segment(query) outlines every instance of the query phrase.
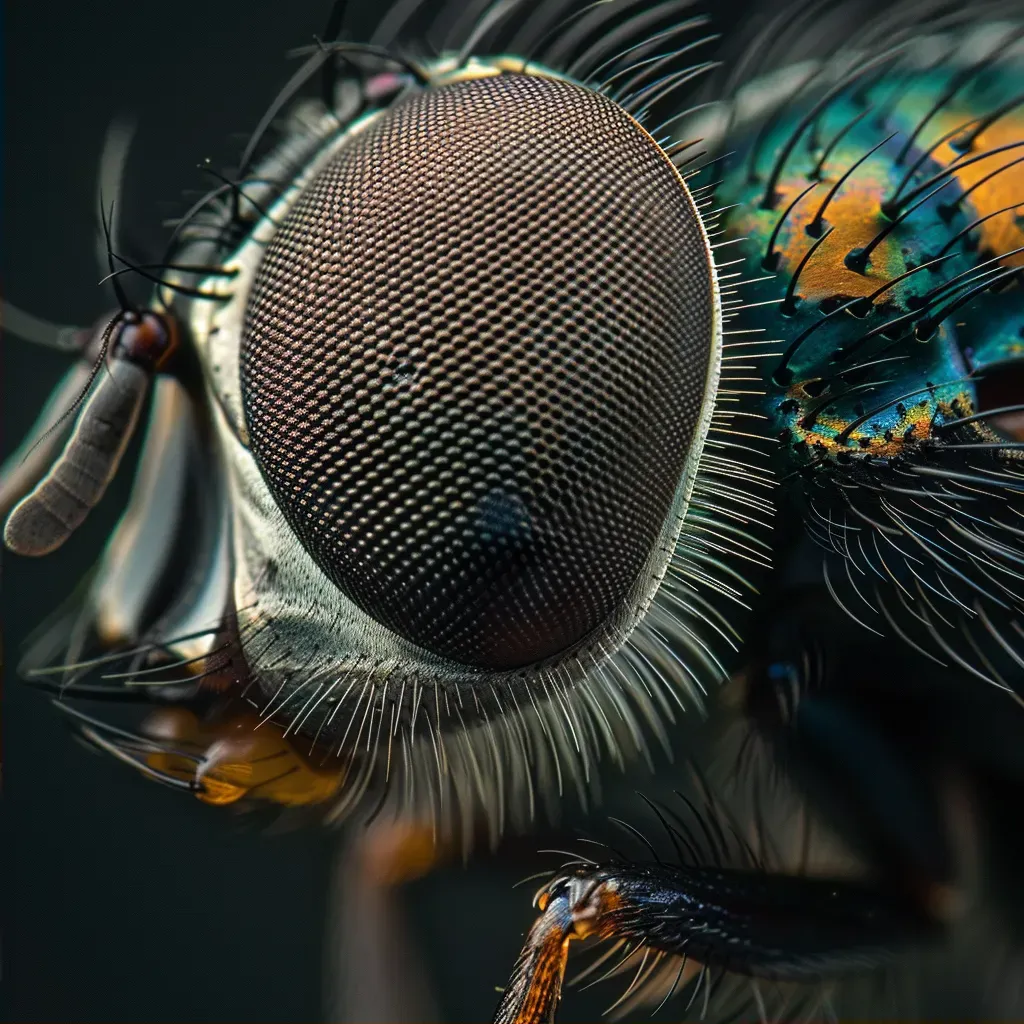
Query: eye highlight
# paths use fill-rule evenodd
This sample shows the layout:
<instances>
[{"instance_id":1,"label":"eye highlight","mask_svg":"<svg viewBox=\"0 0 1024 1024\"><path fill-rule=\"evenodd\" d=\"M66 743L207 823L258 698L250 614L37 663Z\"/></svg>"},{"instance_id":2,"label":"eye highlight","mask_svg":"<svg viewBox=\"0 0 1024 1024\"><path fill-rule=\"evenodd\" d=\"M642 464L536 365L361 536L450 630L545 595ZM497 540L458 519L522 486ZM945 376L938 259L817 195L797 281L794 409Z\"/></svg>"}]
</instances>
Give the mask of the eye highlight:
<instances>
[{"instance_id":1,"label":"eye highlight","mask_svg":"<svg viewBox=\"0 0 1024 1024\"><path fill-rule=\"evenodd\" d=\"M339 589L377 622L427 651L465 666L506 671L555 658L581 645L606 642L654 593L666 560L662 551L677 533L688 461L698 433L718 327L712 263L698 213L677 169L650 135L622 108L598 92L555 78L506 72L417 92L354 135L312 182L284 219L260 265L247 310L241 352L242 396L251 449L277 503L315 562Z\"/></svg>"}]
</instances>

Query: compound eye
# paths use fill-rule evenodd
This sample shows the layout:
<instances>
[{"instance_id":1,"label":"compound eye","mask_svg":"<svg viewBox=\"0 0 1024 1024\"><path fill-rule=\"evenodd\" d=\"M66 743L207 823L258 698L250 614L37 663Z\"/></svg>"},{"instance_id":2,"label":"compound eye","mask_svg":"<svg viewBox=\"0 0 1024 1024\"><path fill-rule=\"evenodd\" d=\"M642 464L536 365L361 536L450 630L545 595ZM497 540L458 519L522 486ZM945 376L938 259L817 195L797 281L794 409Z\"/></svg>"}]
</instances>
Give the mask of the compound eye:
<instances>
[{"instance_id":1,"label":"compound eye","mask_svg":"<svg viewBox=\"0 0 1024 1024\"><path fill-rule=\"evenodd\" d=\"M678 497L700 426L715 340L714 274L699 216L677 170L648 133L610 99L575 84L534 76L505 74L439 87L404 99L345 143L292 207L265 254L247 309L241 364L242 394L252 450L273 496L308 552L339 589L379 623L428 651L466 666L505 671L545 661L602 632L649 584L652 553L679 510Z\"/></svg>"}]
</instances>

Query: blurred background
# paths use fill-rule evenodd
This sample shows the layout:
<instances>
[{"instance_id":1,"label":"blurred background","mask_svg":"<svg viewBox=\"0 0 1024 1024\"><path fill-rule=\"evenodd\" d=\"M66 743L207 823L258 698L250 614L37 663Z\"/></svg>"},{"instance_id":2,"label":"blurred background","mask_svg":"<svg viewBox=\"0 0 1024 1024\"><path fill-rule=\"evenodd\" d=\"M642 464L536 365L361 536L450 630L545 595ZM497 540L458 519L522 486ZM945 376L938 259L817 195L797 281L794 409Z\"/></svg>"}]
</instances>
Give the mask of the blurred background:
<instances>
[{"instance_id":1,"label":"blurred background","mask_svg":"<svg viewBox=\"0 0 1024 1024\"><path fill-rule=\"evenodd\" d=\"M17 680L13 667L26 634L67 594L97 556L130 486L131 474L121 474L105 501L63 551L40 563L7 555L3 565L4 686L3 699L4 796L3 979L5 1014L12 1020L316 1020L320 1013L320 948L330 840L316 829L275 836L157 786L78 746L45 698ZM321 31L328 3L183 3L169 7L115 0L101 5L73 3L7 5L3 15L6 114L3 177L4 294L24 309L61 323L90 323L112 304L108 287L98 286L96 174L105 130L115 115L138 119L127 171L123 215L128 235L146 245L166 236L159 222L179 210L181 189L202 186L195 164L206 156L230 160L229 132L250 130L288 72L282 50ZM62 370L62 357L9 339L4 345L3 452L16 445Z\"/></svg>"}]
</instances>

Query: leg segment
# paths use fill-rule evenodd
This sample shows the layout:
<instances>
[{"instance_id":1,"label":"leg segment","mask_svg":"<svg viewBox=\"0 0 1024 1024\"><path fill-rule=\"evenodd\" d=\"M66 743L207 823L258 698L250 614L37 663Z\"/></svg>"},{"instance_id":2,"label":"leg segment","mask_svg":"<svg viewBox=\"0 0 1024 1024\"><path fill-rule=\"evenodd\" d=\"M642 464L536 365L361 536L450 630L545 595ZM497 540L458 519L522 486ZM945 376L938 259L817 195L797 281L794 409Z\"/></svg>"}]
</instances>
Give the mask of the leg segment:
<instances>
[{"instance_id":1,"label":"leg segment","mask_svg":"<svg viewBox=\"0 0 1024 1024\"><path fill-rule=\"evenodd\" d=\"M569 941L580 938L625 939L658 953L687 957L707 967L778 981L814 981L883 964L904 948L926 941L940 929L934 920L893 891L853 880L775 875L762 872L656 864L627 864L582 868L553 880L537 898L542 914L531 930L495 1019L502 1024L551 1021L558 1001Z\"/></svg>"}]
</instances>

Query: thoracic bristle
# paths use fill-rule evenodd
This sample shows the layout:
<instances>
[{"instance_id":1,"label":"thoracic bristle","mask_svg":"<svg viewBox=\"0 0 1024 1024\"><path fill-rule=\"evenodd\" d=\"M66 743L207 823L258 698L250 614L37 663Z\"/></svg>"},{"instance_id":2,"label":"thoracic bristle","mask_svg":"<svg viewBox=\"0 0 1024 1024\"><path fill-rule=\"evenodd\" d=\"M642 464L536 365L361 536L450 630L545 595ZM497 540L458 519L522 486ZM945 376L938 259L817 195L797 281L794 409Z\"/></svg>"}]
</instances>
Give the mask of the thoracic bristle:
<instances>
[{"instance_id":1,"label":"thoracic bristle","mask_svg":"<svg viewBox=\"0 0 1024 1024\"><path fill-rule=\"evenodd\" d=\"M787 514L800 516L830 554L825 570L834 594L855 619L878 632L895 632L943 663L956 663L1000 687L1009 685L999 657L1012 648L1009 622L1022 611L1019 566L999 535L1008 504L1020 514L1024 475L1018 439L1005 433L1009 420L986 416L978 383L1000 375L1024 355L1024 297L1020 280L1024 246L1024 104L1020 97L1019 30L993 34L981 57L958 63L954 52L924 68L863 54L834 86L823 72L752 140L750 130L724 144L740 156L716 193L721 204L736 204L726 217L729 235L748 237L748 268L775 272L746 291L754 321L779 342L782 358L764 364L768 394L762 407L779 441L779 472L789 498ZM983 664L973 648L995 635L999 655ZM967 633L946 639L939 630L962 613ZM855 70L870 65L873 73L865 78Z\"/></svg>"}]
</instances>

